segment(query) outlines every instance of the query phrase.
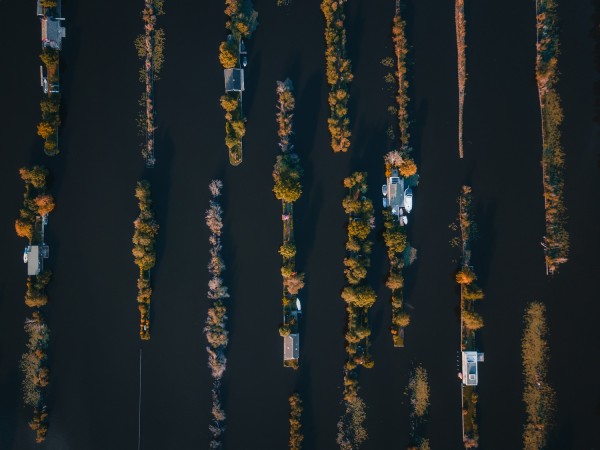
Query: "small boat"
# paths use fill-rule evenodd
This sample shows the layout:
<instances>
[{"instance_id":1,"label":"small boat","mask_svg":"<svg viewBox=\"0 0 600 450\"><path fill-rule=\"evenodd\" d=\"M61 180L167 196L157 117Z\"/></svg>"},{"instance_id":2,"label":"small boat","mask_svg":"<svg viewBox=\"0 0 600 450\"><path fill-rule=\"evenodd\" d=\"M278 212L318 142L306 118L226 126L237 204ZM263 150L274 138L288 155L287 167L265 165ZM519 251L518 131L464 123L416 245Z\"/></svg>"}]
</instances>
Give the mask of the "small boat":
<instances>
[{"instance_id":1,"label":"small boat","mask_svg":"<svg viewBox=\"0 0 600 450\"><path fill-rule=\"evenodd\" d=\"M240 54L244 55L247 54L247 53L244 41L242 40L240 40Z\"/></svg>"},{"instance_id":2,"label":"small boat","mask_svg":"<svg viewBox=\"0 0 600 450\"><path fill-rule=\"evenodd\" d=\"M246 67L248 62L247 57L245 54L242 59L242 63L243 67Z\"/></svg>"},{"instance_id":3,"label":"small boat","mask_svg":"<svg viewBox=\"0 0 600 450\"><path fill-rule=\"evenodd\" d=\"M399 221L401 226L407 225L408 221L407 216L403 215L399 216Z\"/></svg>"},{"instance_id":4,"label":"small boat","mask_svg":"<svg viewBox=\"0 0 600 450\"><path fill-rule=\"evenodd\" d=\"M383 184L385 185L382 185L382 193L384 197L387 196L387 184Z\"/></svg>"},{"instance_id":5,"label":"small boat","mask_svg":"<svg viewBox=\"0 0 600 450\"><path fill-rule=\"evenodd\" d=\"M296 307L298 311L301 311L301 304L299 298L297 298L296 301Z\"/></svg>"},{"instance_id":6,"label":"small boat","mask_svg":"<svg viewBox=\"0 0 600 450\"><path fill-rule=\"evenodd\" d=\"M410 213L412 209L413 203L413 195L412 191L410 187L409 187L405 190L404 195L404 207L407 213Z\"/></svg>"},{"instance_id":7,"label":"small boat","mask_svg":"<svg viewBox=\"0 0 600 450\"><path fill-rule=\"evenodd\" d=\"M28 248L25 248L23 255L23 261L24 263L28 263Z\"/></svg>"},{"instance_id":8,"label":"small boat","mask_svg":"<svg viewBox=\"0 0 600 450\"><path fill-rule=\"evenodd\" d=\"M388 204L387 206L387 198L385 197L383 197L383 208L387 208Z\"/></svg>"}]
</instances>

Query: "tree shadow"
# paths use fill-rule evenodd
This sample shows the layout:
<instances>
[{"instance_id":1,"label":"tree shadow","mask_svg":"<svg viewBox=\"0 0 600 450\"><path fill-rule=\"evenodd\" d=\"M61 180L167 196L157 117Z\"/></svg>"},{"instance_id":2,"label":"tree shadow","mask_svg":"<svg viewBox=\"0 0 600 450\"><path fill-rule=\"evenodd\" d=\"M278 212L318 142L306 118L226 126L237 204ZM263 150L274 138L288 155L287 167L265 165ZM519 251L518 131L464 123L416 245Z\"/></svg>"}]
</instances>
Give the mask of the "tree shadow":
<instances>
[{"instance_id":1,"label":"tree shadow","mask_svg":"<svg viewBox=\"0 0 600 450\"><path fill-rule=\"evenodd\" d=\"M312 387L311 368L310 363L305 360L300 365L296 390L299 393L303 403L302 424L302 432L304 436L303 447L309 449L316 448L315 419L314 414L314 406L311 393L312 391Z\"/></svg>"},{"instance_id":2,"label":"tree shadow","mask_svg":"<svg viewBox=\"0 0 600 450\"><path fill-rule=\"evenodd\" d=\"M156 142L157 158L155 167L150 169L143 169L140 179L147 179L151 184L152 207L155 213L156 220L160 226L155 245L156 257L156 264L152 271L153 275L152 286L153 290L156 290L157 278L159 283L160 281L162 260L167 246L168 227L167 222L168 213L170 208L169 199L172 183L171 167L175 148L170 130L167 127L159 136ZM150 317L151 323L154 323L156 311L156 308L151 308ZM157 301L155 296L152 301Z\"/></svg>"}]
</instances>

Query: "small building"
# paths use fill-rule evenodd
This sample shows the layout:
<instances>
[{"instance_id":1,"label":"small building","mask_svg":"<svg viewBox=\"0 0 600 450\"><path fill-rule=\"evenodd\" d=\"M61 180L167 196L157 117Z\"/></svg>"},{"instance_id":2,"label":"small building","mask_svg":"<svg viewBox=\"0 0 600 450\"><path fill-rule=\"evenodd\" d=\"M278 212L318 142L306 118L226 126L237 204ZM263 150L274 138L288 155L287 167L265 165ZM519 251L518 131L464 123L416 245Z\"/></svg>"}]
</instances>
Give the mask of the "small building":
<instances>
[{"instance_id":1,"label":"small building","mask_svg":"<svg viewBox=\"0 0 600 450\"><path fill-rule=\"evenodd\" d=\"M42 43L43 47L47 47L55 49L60 50L62 46L62 40L66 35L66 29L61 26L61 19L50 18L48 17L44 17L41 19L42 29Z\"/></svg>"},{"instance_id":2,"label":"small building","mask_svg":"<svg viewBox=\"0 0 600 450\"><path fill-rule=\"evenodd\" d=\"M284 361L295 360L299 358L299 333L295 333L284 337Z\"/></svg>"},{"instance_id":3,"label":"small building","mask_svg":"<svg viewBox=\"0 0 600 450\"><path fill-rule=\"evenodd\" d=\"M402 215L402 209L404 206L404 179L399 177L397 169L394 169L391 176L387 179L387 189L388 207L390 207L394 215L398 216Z\"/></svg>"},{"instance_id":4,"label":"small building","mask_svg":"<svg viewBox=\"0 0 600 450\"><path fill-rule=\"evenodd\" d=\"M478 386L478 362L484 362L484 354L476 351L462 351L462 381L464 385L469 386Z\"/></svg>"},{"instance_id":5,"label":"small building","mask_svg":"<svg viewBox=\"0 0 600 450\"><path fill-rule=\"evenodd\" d=\"M225 89L226 92L244 92L244 69L236 68L231 69L224 69L224 73Z\"/></svg>"},{"instance_id":6,"label":"small building","mask_svg":"<svg viewBox=\"0 0 600 450\"><path fill-rule=\"evenodd\" d=\"M41 266L40 249L38 245L33 245L26 248L24 254L24 261L27 265L27 276L34 276L39 274L41 270Z\"/></svg>"}]
</instances>

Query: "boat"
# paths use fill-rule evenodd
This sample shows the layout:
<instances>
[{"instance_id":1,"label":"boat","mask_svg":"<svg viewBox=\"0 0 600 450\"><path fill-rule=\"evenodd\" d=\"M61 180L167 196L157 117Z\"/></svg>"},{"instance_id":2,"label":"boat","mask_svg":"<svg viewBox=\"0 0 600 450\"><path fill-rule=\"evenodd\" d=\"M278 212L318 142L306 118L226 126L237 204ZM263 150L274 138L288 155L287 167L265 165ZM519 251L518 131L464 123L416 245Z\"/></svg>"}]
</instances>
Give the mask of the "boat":
<instances>
[{"instance_id":1,"label":"boat","mask_svg":"<svg viewBox=\"0 0 600 450\"><path fill-rule=\"evenodd\" d=\"M26 247L23 254L23 262L27 264L28 262L28 248Z\"/></svg>"},{"instance_id":2,"label":"boat","mask_svg":"<svg viewBox=\"0 0 600 450\"><path fill-rule=\"evenodd\" d=\"M387 203L387 198L385 197L383 197L383 208L387 208L388 204Z\"/></svg>"},{"instance_id":3,"label":"boat","mask_svg":"<svg viewBox=\"0 0 600 450\"><path fill-rule=\"evenodd\" d=\"M384 197L387 196L387 184L383 184L382 187L382 194Z\"/></svg>"},{"instance_id":4,"label":"boat","mask_svg":"<svg viewBox=\"0 0 600 450\"><path fill-rule=\"evenodd\" d=\"M300 300L298 297L296 300L296 307L298 311L301 311L301 305Z\"/></svg>"},{"instance_id":5,"label":"boat","mask_svg":"<svg viewBox=\"0 0 600 450\"><path fill-rule=\"evenodd\" d=\"M404 208L408 214L409 213L410 213L412 209L413 203L413 195L412 191L410 187L408 187L404 192Z\"/></svg>"}]
</instances>

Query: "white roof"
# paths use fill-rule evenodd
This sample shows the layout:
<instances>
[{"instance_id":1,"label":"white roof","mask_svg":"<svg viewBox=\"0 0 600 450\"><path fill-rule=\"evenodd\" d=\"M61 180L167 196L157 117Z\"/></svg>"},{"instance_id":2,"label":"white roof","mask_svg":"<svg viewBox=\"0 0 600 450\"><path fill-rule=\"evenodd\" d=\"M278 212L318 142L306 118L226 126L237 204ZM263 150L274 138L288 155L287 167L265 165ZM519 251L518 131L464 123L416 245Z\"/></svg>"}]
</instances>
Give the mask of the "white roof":
<instances>
[{"instance_id":1,"label":"white roof","mask_svg":"<svg viewBox=\"0 0 600 450\"><path fill-rule=\"evenodd\" d=\"M38 275L40 271L40 263L39 246L31 246L28 248L27 267L27 274L31 276L34 275Z\"/></svg>"},{"instance_id":2,"label":"white roof","mask_svg":"<svg viewBox=\"0 0 600 450\"><path fill-rule=\"evenodd\" d=\"M295 333L284 337L284 360L293 360L299 358L299 334Z\"/></svg>"},{"instance_id":3,"label":"white roof","mask_svg":"<svg viewBox=\"0 0 600 450\"><path fill-rule=\"evenodd\" d=\"M478 351L462 351L462 376L463 384L470 386L477 386L478 382Z\"/></svg>"},{"instance_id":4,"label":"white roof","mask_svg":"<svg viewBox=\"0 0 600 450\"><path fill-rule=\"evenodd\" d=\"M239 92L244 91L244 69L234 68L230 69L224 69L225 89L226 92L236 91Z\"/></svg>"}]
</instances>

